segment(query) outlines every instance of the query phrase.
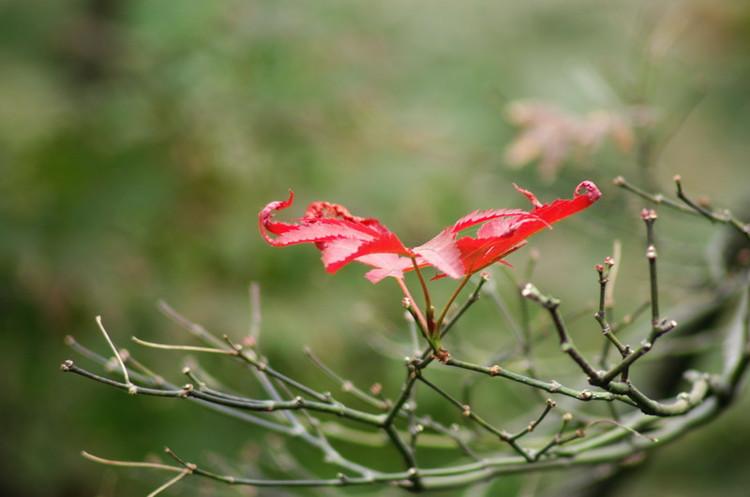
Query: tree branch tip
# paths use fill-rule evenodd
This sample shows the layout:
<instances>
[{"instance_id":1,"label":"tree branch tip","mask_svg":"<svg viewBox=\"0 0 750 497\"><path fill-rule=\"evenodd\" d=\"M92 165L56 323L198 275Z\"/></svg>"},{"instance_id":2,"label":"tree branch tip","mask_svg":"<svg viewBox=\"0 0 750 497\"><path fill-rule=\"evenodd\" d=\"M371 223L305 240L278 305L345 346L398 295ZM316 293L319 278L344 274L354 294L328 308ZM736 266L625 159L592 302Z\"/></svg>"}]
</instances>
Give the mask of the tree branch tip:
<instances>
[{"instance_id":1,"label":"tree branch tip","mask_svg":"<svg viewBox=\"0 0 750 497\"><path fill-rule=\"evenodd\" d=\"M186 375L190 373L192 371L190 367L186 366L184 366L181 371L181 373Z\"/></svg>"},{"instance_id":2,"label":"tree branch tip","mask_svg":"<svg viewBox=\"0 0 750 497\"><path fill-rule=\"evenodd\" d=\"M60 366L60 370L64 372L69 372L74 366L74 361L69 359L68 359L63 362L62 362Z\"/></svg>"},{"instance_id":3,"label":"tree branch tip","mask_svg":"<svg viewBox=\"0 0 750 497\"><path fill-rule=\"evenodd\" d=\"M65 335L63 342L66 346L71 346L77 343L75 339L72 335Z\"/></svg>"},{"instance_id":4,"label":"tree branch tip","mask_svg":"<svg viewBox=\"0 0 750 497\"><path fill-rule=\"evenodd\" d=\"M550 408L554 408L558 405L557 404L553 399L549 398L547 398L545 402L546 402L546 405Z\"/></svg>"},{"instance_id":5,"label":"tree branch tip","mask_svg":"<svg viewBox=\"0 0 750 497\"><path fill-rule=\"evenodd\" d=\"M658 326L658 330L660 334L664 334L671 331L677 327L678 323L674 320L663 320Z\"/></svg>"},{"instance_id":6,"label":"tree branch tip","mask_svg":"<svg viewBox=\"0 0 750 497\"><path fill-rule=\"evenodd\" d=\"M653 209L643 208L640 214L642 219L648 224L649 223L653 223L658 217L658 216L657 212Z\"/></svg>"},{"instance_id":7,"label":"tree branch tip","mask_svg":"<svg viewBox=\"0 0 750 497\"><path fill-rule=\"evenodd\" d=\"M626 181L624 177L622 176L616 176L612 181L614 185L619 186L624 186L626 183Z\"/></svg>"},{"instance_id":8,"label":"tree branch tip","mask_svg":"<svg viewBox=\"0 0 750 497\"><path fill-rule=\"evenodd\" d=\"M525 298L532 298L532 299L536 296L538 296L539 292L533 284L529 283L528 283L522 288L521 293L521 295Z\"/></svg>"},{"instance_id":9,"label":"tree branch tip","mask_svg":"<svg viewBox=\"0 0 750 497\"><path fill-rule=\"evenodd\" d=\"M572 421L573 419L573 415L571 412L567 412L563 414L562 419L563 422L568 423Z\"/></svg>"}]
</instances>

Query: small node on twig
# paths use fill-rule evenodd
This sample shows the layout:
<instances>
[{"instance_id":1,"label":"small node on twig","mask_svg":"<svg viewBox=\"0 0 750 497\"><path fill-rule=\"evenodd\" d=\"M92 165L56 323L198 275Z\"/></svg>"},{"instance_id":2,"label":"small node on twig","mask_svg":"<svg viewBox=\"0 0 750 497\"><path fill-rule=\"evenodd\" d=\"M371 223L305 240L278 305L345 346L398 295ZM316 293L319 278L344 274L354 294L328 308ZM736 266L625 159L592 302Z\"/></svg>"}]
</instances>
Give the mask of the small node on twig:
<instances>
[{"instance_id":1,"label":"small node on twig","mask_svg":"<svg viewBox=\"0 0 750 497\"><path fill-rule=\"evenodd\" d=\"M382 384L378 383L375 383L370 386L369 390L371 394L377 396L381 394L383 389Z\"/></svg>"},{"instance_id":2,"label":"small node on twig","mask_svg":"<svg viewBox=\"0 0 750 497\"><path fill-rule=\"evenodd\" d=\"M463 405L462 408L462 414L464 417L468 417L471 416L472 412L471 411L471 407L468 405Z\"/></svg>"},{"instance_id":3,"label":"small node on twig","mask_svg":"<svg viewBox=\"0 0 750 497\"><path fill-rule=\"evenodd\" d=\"M674 320L663 320L657 327L660 335L663 334L667 333L677 327L677 322Z\"/></svg>"},{"instance_id":4,"label":"small node on twig","mask_svg":"<svg viewBox=\"0 0 750 497\"><path fill-rule=\"evenodd\" d=\"M237 355L238 355L242 352L243 348L242 344L235 343L232 341L230 337L226 334L222 335L222 337L225 342L226 342L235 353Z\"/></svg>"},{"instance_id":5,"label":"small node on twig","mask_svg":"<svg viewBox=\"0 0 750 497\"><path fill-rule=\"evenodd\" d=\"M304 404L304 399L300 396L296 396L293 400L295 406L302 407Z\"/></svg>"},{"instance_id":6,"label":"small node on twig","mask_svg":"<svg viewBox=\"0 0 750 497\"><path fill-rule=\"evenodd\" d=\"M191 368L187 366L186 366L182 368L181 372L185 375L189 374L191 372Z\"/></svg>"},{"instance_id":7,"label":"small node on twig","mask_svg":"<svg viewBox=\"0 0 750 497\"><path fill-rule=\"evenodd\" d=\"M528 283L522 288L521 293L521 295L525 298L533 298L538 294L538 290L530 283Z\"/></svg>"},{"instance_id":8,"label":"small node on twig","mask_svg":"<svg viewBox=\"0 0 750 497\"><path fill-rule=\"evenodd\" d=\"M552 380L550 383L549 392L554 393L559 391L562 387L562 385L558 382L556 380Z\"/></svg>"},{"instance_id":9,"label":"small node on twig","mask_svg":"<svg viewBox=\"0 0 750 497\"><path fill-rule=\"evenodd\" d=\"M450 359L450 353L445 349L441 347L440 349L435 352L435 356L437 360L444 364Z\"/></svg>"},{"instance_id":10,"label":"small node on twig","mask_svg":"<svg viewBox=\"0 0 750 497\"><path fill-rule=\"evenodd\" d=\"M572 421L573 419L573 414L569 412L567 412L563 414L562 419L563 422L568 423Z\"/></svg>"},{"instance_id":11,"label":"small node on twig","mask_svg":"<svg viewBox=\"0 0 750 497\"><path fill-rule=\"evenodd\" d=\"M546 405L550 408L555 408L557 405L557 403L553 400L549 398L547 398L546 401Z\"/></svg>"},{"instance_id":12,"label":"small node on twig","mask_svg":"<svg viewBox=\"0 0 750 497\"><path fill-rule=\"evenodd\" d=\"M347 380L346 380L342 383L341 387L342 391L347 392L349 392L353 389L353 385L351 381Z\"/></svg>"},{"instance_id":13,"label":"small node on twig","mask_svg":"<svg viewBox=\"0 0 750 497\"><path fill-rule=\"evenodd\" d=\"M587 390L582 390L578 395L577 397L581 400L586 401L590 400L593 398L593 394L591 391Z\"/></svg>"},{"instance_id":14,"label":"small node on twig","mask_svg":"<svg viewBox=\"0 0 750 497\"><path fill-rule=\"evenodd\" d=\"M622 176L618 176L613 179L613 184L617 186L623 186L626 182L625 178Z\"/></svg>"},{"instance_id":15,"label":"small node on twig","mask_svg":"<svg viewBox=\"0 0 750 497\"><path fill-rule=\"evenodd\" d=\"M489 372L490 376L496 376L501 374L502 370L502 368L498 365L494 365L489 368Z\"/></svg>"},{"instance_id":16,"label":"small node on twig","mask_svg":"<svg viewBox=\"0 0 750 497\"><path fill-rule=\"evenodd\" d=\"M194 389L194 387L192 384L188 383L183 386L180 393L180 397L183 398L187 398Z\"/></svg>"},{"instance_id":17,"label":"small node on twig","mask_svg":"<svg viewBox=\"0 0 750 497\"><path fill-rule=\"evenodd\" d=\"M77 342L76 341L74 337L70 335L66 335L63 341L66 346L71 346L75 344Z\"/></svg>"},{"instance_id":18,"label":"small node on twig","mask_svg":"<svg viewBox=\"0 0 750 497\"><path fill-rule=\"evenodd\" d=\"M61 363L60 368L61 371L66 372L70 371L73 367L74 366L74 362L73 361L68 359Z\"/></svg>"}]
</instances>

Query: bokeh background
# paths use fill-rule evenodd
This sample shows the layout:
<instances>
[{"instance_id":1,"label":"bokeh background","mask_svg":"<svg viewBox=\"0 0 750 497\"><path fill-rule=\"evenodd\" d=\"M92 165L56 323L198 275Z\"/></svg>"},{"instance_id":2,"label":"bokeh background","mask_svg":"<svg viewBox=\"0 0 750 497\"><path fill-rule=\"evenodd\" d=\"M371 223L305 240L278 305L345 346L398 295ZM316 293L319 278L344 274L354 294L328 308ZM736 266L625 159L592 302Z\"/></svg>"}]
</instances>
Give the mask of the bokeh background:
<instances>
[{"instance_id":1,"label":"bokeh background","mask_svg":"<svg viewBox=\"0 0 750 497\"><path fill-rule=\"evenodd\" d=\"M644 299L647 286L637 202L610 184L619 173L648 188L671 191L670 177L681 172L690 191L707 195L718 205L739 208L749 195L750 7L742 2L705 0L651 1L398 1L368 2L73 0L58 2L0 0L0 460L0 494L7 496L143 496L164 481L163 475L133 470L114 471L81 459L80 449L115 458L142 459L168 445L196 460L280 476L297 471L266 452L295 454L301 465L322 476L332 474L311 450L287 444L258 430L181 402L129 396L59 372L58 363L74 354L62 344L67 334L101 353L108 352L93 320L100 313L113 338L165 376L180 384L181 354L134 350L129 336L182 343L189 339L155 310L160 297L213 330L241 338L249 325L248 283L258 281L262 292L263 350L278 367L321 388L335 388L303 358L302 347L308 344L333 367L365 386L379 381L392 396L404 375L397 343L407 340L398 291L388 280L375 287L362 278L363 268L349 267L335 277L325 274L312 248L270 249L257 234L256 215L261 206L295 188L298 214L308 201L324 199L345 204L356 214L378 217L411 245L425 240L460 216L476 208L526 207L511 185L514 181L536 191L543 200L567 195L586 177L600 184L605 196L597 206L531 242L541 255L535 278L539 287L561 296L570 313L590 307L597 297L592 265L611 253L613 239L623 240L623 271L616 295L624 314ZM662 450L632 472L609 495L741 496L749 489L750 430L747 398L715 423ZM708 262L721 230L665 211L660 222L666 306L684 303L718 274ZM463 328L467 354L481 361L482 351L500 349L513 339L491 302L478 303ZM528 391L483 384L482 398L498 423L516 418ZM227 489L192 479L168 491L172 495L284 495L290 492ZM526 487L522 477L510 477L466 491L465 495L518 495ZM339 442L345 452L386 468L396 464L391 451ZM211 371L253 391L241 368L205 360ZM584 318L573 329L576 339L598 351L597 324ZM426 394L419 401L447 422L460 421L439 400ZM540 488L551 489L589 473L545 475ZM510 298L509 280L497 272L494 283ZM358 495L393 495L392 489L346 491ZM450 459L444 452L424 457L435 465ZM445 298L452 284L436 282L438 298ZM571 126L584 136L557 141ZM510 260L523 269L528 249ZM565 363L555 359L544 366L563 371Z\"/></svg>"}]
</instances>

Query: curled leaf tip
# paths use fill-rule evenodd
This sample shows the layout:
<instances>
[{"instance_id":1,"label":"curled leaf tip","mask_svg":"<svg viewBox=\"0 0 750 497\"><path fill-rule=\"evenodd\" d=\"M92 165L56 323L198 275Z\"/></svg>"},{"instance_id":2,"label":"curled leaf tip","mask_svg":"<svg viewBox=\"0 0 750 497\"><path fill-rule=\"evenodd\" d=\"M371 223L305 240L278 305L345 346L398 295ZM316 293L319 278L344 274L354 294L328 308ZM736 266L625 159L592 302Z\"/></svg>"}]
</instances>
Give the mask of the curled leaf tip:
<instances>
[{"instance_id":1,"label":"curled leaf tip","mask_svg":"<svg viewBox=\"0 0 750 497\"><path fill-rule=\"evenodd\" d=\"M582 182L576 187L575 192L576 195L586 195L592 203L596 201L602 196L601 192L597 186L591 181L587 180Z\"/></svg>"}]
</instances>

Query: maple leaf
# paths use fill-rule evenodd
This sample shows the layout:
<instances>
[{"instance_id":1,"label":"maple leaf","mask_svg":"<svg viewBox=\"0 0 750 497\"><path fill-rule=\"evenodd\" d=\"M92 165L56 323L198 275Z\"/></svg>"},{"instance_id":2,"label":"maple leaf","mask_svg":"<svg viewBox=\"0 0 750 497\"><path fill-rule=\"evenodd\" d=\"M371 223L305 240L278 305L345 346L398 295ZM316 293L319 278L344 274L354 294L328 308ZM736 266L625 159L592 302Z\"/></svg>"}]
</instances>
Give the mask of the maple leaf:
<instances>
[{"instance_id":1,"label":"maple leaf","mask_svg":"<svg viewBox=\"0 0 750 497\"><path fill-rule=\"evenodd\" d=\"M543 204L530 192L515 185L516 190L523 194L532 204L534 208L530 212L506 211L506 215L482 222L474 237L466 236L456 239L456 245L460 252L464 275L476 272L496 262L506 263L501 259L523 246L529 237L559 221L590 206L600 198L601 193L593 182L585 181L576 186L573 199L558 199L548 204ZM455 224L464 229L477 223L468 224L461 220Z\"/></svg>"},{"instance_id":2,"label":"maple leaf","mask_svg":"<svg viewBox=\"0 0 750 497\"><path fill-rule=\"evenodd\" d=\"M328 272L334 273L351 262L359 262L373 268L364 276L374 284L387 277L403 279L404 273L418 267L432 266L438 270L438 277L462 278L472 274L496 262L508 264L503 258L524 245L529 237L559 221L588 207L598 200L601 194L595 184L585 180L577 186L572 199L559 199L544 205L530 192L514 185L532 204L533 210L505 209L475 211L461 218L424 244L413 248L406 247L397 236L376 219L354 216L343 206L326 202L315 202L309 205L303 216L293 224L273 220L274 213L292 206L294 196L292 191L287 200L270 202L259 214L259 228L262 236L270 244L277 247L313 242L321 252L323 264ZM460 236L463 231L478 225L475 236Z\"/></svg>"},{"instance_id":3,"label":"maple leaf","mask_svg":"<svg viewBox=\"0 0 750 497\"><path fill-rule=\"evenodd\" d=\"M274 212L291 207L295 194L290 190L288 200L270 202L259 214L259 228L262 236L271 246L280 247L313 242L321 252L323 264L328 272L334 273L344 266L355 261L371 266L375 268L365 276L375 284L387 276L402 278L404 269L413 265L411 257L415 257L414 253L403 245L397 236L375 219L354 216L343 206L327 202L314 202L309 205L304 214L296 223L286 223L273 220Z\"/></svg>"}]
</instances>

